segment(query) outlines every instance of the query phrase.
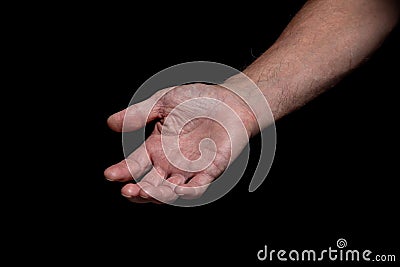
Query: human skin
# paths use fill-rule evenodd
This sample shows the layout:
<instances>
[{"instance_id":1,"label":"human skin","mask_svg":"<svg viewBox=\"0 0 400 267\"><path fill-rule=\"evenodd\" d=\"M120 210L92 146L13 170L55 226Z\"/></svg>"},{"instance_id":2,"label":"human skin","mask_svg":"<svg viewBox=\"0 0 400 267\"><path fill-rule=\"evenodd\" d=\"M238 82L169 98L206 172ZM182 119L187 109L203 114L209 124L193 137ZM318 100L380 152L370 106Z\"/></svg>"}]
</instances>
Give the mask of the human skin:
<instances>
[{"instance_id":1,"label":"human skin","mask_svg":"<svg viewBox=\"0 0 400 267\"><path fill-rule=\"evenodd\" d=\"M233 91L240 90L251 97L250 88L237 77L232 77L221 85L190 84L162 90L150 98L113 115L108 120L109 127L118 132L135 130L143 127L148 121L157 120L155 129L146 141L146 145L141 146L126 159L106 169L105 176L108 180L125 182L138 178L150 170L139 183L127 183L122 189L122 195L137 203L152 202L156 203L171 202L179 197L188 199L201 197L210 183L222 173L248 142L248 138L257 134L260 129L268 126L268 120L259 126L257 119L262 115L263 100L249 105ZM377 49L396 24L399 16L399 1L391 0L311 0L306 3L289 24L275 43L251 65L243 71L259 88L267 101L276 120L299 108L323 92L332 87L343 77L366 60L371 53ZM184 170L170 164L161 146L161 136L168 138L179 137L179 147L184 157L190 160L196 160L206 151L214 156L211 164L199 171ZM240 128L236 120L230 118L232 114L216 107L215 102L204 102L201 98L213 98L228 105L243 123L245 131L231 137L219 123L206 118L198 118L181 128L180 121L194 113L208 114L222 118L225 116L228 125ZM179 106L183 102L198 98L191 105ZM212 139L213 143L206 142L199 146L201 140L206 138ZM225 86L236 88L230 91Z\"/></svg>"}]
</instances>

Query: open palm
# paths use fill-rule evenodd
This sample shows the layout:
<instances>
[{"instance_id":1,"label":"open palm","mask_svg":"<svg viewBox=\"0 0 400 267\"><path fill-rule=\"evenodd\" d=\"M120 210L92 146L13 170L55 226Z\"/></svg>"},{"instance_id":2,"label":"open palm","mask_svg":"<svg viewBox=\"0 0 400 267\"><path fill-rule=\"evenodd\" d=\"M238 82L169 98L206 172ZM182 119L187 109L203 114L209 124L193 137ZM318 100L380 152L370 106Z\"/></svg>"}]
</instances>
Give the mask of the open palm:
<instances>
[{"instance_id":1,"label":"open palm","mask_svg":"<svg viewBox=\"0 0 400 267\"><path fill-rule=\"evenodd\" d=\"M108 120L109 127L116 131L133 131L141 128L150 121L157 120L153 132L142 145L124 160L108 168L104 173L108 180L124 182L144 176L139 182L126 184L122 189L122 194L130 200L139 203L147 202L166 203L172 202L179 197L188 199L201 197L211 182L217 178L239 154L247 143L255 124L255 118L247 105L236 95L229 90L219 85L189 84L159 91L148 99L113 115Z\"/></svg>"}]
</instances>

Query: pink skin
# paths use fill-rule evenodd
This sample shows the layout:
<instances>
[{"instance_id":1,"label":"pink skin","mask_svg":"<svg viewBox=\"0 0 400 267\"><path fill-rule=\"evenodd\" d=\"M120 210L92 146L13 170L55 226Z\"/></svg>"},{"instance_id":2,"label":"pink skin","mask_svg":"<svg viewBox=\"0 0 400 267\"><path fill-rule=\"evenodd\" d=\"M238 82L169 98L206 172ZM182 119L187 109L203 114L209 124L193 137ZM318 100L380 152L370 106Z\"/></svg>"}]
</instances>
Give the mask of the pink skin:
<instances>
[{"instance_id":1,"label":"pink skin","mask_svg":"<svg viewBox=\"0 0 400 267\"><path fill-rule=\"evenodd\" d=\"M200 103L189 108L180 108L168 123L163 122L172 110L186 100L201 97L208 97L217 99L231 107L243 123L249 136L255 135L258 129L255 118L245 103L232 92L219 86L198 84L175 87L159 99L162 91L148 99L111 116L108 121L110 128L116 131L134 131L146 125L147 114L151 114L147 120L158 120L152 135L146 140L146 144L134 152L125 160L108 168L105 172L106 178L112 181L127 181L140 177L153 166L152 170L137 184L128 184L122 188L122 194L134 202L171 202L179 196L183 198L193 198L200 197L211 181L217 178L228 165L230 156L235 157L248 141L243 135L229 136L219 124L207 119L195 119L181 133L174 122L191 115L211 110L220 118L225 117L228 124L232 123L232 113L223 112L219 113L215 105ZM243 71L258 87L267 100L276 120L299 108L323 92L330 88L349 72L363 62L373 51L377 49L396 24L400 16L398 0L356 0L352 1L340 0L309 0L296 15L278 39L269 49L247 68ZM216 154L212 165L200 172L182 171L170 165L160 145L161 129L165 129L167 139L179 134L181 151L187 159L196 159L200 154L198 149L200 140L211 137L217 148L206 145L204 149ZM251 98L252 92L240 86L235 86L256 102L259 97ZM257 111L260 107L251 103L259 119L266 115ZM123 130L124 116L126 118Z\"/></svg>"},{"instance_id":2,"label":"pink skin","mask_svg":"<svg viewBox=\"0 0 400 267\"><path fill-rule=\"evenodd\" d=\"M176 107L188 100L201 97L216 99L224 103L234 110L244 125L249 136L257 131L258 125L250 109L238 96L222 86L199 84L190 84L160 91L148 99L113 115L108 120L109 127L117 132L138 130L145 125L147 115L149 114L147 121L158 120L152 133L145 142L146 144L141 146L124 160L106 169L104 174L108 180L124 182L141 177L146 171L150 170L140 182L126 184L122 189L122 195L136 203L169 203L174 201L179 197L186 199L199 198L206 190L210 183L218 177L229 165L232 152L231 149L242 150L248 141L248 137L239 136L231 138L223 127L215 121L205 118L200 118L192 120L179 131L178 121L193 114L199 114L210 112L218 112L219 108L212 102L203 101L189 107ZM193 172L181 169L171 165L164 152L161 142L161 131L163 134L164 144L170 144L169 140L179 135L179 147L183 156L190 160L195 160L200 157L199 145L201 141L206 138L213 140L215 146L209 146L205 145L201 148L203 153L208 151L215 154L215 159L204 170ZM231 114L222 114L223 117L231 117ZM238 154L236 150L232 150L234 154ZM170 114L173 118L166 119Z\"/></svg>"}]
</instances>

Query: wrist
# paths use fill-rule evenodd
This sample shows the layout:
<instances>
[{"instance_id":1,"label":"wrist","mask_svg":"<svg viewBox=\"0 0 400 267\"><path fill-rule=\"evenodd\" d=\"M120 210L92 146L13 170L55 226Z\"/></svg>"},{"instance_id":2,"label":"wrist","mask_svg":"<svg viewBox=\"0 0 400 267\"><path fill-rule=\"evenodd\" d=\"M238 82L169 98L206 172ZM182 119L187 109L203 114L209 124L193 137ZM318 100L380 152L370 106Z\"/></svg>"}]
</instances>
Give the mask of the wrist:
<instances>
[{"instance_id":1,"label":"wrist","mask_svg":"<svg viewBox=\"0 0 400 267\"><path fill-rule=\"evenodd\" d=\"M274 123L274 119L270 108L265 96L255 82L243 73L240 73L231 77L225 81L221 85L233 93L233 94L239 103L244 106L247 112L252 115L246 117L245 125L248 130L250 137L255 135L265 128Z\"/></svg>"}]
</instances>

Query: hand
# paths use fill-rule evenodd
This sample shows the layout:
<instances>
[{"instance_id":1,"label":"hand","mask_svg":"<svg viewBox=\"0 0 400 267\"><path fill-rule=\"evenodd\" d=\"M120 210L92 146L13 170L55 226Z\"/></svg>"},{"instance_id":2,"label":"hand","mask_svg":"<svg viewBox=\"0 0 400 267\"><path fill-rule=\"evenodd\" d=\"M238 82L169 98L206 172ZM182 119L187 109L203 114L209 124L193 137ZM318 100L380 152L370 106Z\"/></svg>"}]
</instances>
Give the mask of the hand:
<instances>
[{"instance_id":1,"label":"hand","mask_svg":"<svg viewBox=\"0 0 400 267\"><path fill-rule=\"evenodd\" d=\"M142 203L148 202L161 203L169 203L174 201L179 197L186 199L199 198L206 190L210 183L223 173L228 166L239 154L248 142L249 136L253 135L258 129L257 121L250 109L243 100L230 90L218 85L208 85L199 83L180 86L159 91L148 99L132 106L111 116L108 120L109 127L116 131L132 131L142 128L150 121L157 120L153 132L142 145L124 160L106 169L105 176L108 180L124 182L139 178L149 171L140 182L127 184L122 189L122 195L128 198L131 202Z\"/></svg>"}]
</instances>

